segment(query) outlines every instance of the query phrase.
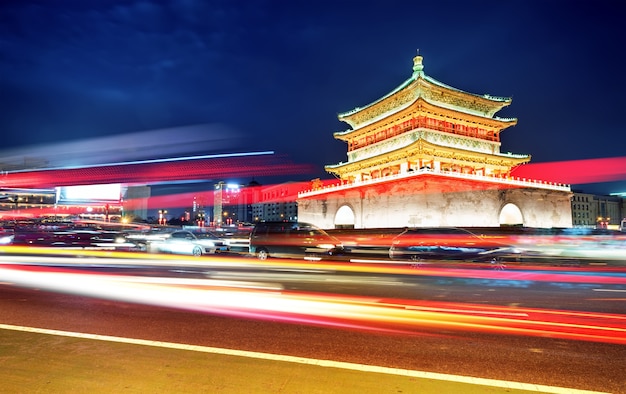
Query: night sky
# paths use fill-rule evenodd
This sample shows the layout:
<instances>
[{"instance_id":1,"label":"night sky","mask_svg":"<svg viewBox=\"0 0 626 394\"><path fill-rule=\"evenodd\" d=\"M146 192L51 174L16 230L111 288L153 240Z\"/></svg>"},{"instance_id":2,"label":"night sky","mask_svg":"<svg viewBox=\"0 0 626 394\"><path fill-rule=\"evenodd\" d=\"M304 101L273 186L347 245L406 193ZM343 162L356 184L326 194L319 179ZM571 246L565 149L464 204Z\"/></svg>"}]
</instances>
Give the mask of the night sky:
<instances>
[{"instance_id":1,"label":"night sky","mask_svg":"<svg viewBox=\"0 0 626 394\"><path fill-rule=\"evenodd\" d=\"M293 162L311 164L317 171L293 176L298 180L332 177L323 170L324 165L346 161L346 144L333 138L333 132L349 128L337 119L337 114L379 99L409 78L417 49L424 58L424 72L442 83L473 93L512 97L512 104L496 116L518 118L518 124L501 133L502 151L532 155L532 163L626 156L626 69L624 59L626 44L626 1L525 0L521 1L267 1L136 0L120 1L1 0L0 5L0 163L21 155L64 155L70 141L88 140L84 162L107 159L107 154L96 155L92 149L123 150L123 160L163 155L205 154L269 150L289 156ZM576 185L578 190L597 193L626 191L626 180L609 184Z\"/></svg>"}]
</instances>

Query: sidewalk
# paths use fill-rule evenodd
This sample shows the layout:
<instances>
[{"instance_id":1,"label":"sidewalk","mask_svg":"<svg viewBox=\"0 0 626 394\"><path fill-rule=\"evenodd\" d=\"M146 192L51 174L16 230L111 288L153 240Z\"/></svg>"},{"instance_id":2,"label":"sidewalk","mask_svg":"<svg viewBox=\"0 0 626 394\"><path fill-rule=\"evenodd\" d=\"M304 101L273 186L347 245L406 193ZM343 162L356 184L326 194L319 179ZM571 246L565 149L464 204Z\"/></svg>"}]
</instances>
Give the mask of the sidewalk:
<instances>
[{"instance_id":1,"label":"sidewalk","mask_svg":"<svg viewBox=\"0 0 626 394\"><path fill-rule=\"evenodd\" d=\"M356 364L337 363L338 367L311 364L311 359L287 357L287 361L258 358L251 352L252 357L214 353L225 350L168 343L122 343L111 337L83 338L45 333L15 331L11 326L0 326L0 393L36 392L41 393L249 393L360 393L427 393L439 394L450 393L482 393L577 392L572 390L526 385L526 390L513 387L502 387L432 379L412 375L412 371L384 369L379 372L355 370Z\"/></svg>"}]
</instances>

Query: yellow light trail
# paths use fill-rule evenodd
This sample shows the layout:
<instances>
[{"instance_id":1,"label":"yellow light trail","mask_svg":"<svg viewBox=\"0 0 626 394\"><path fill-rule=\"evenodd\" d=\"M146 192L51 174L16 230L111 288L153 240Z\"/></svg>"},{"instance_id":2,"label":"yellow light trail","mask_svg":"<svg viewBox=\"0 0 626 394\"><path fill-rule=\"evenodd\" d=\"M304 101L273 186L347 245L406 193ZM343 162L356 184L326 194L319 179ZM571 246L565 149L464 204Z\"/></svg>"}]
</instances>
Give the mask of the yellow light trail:
<instances>
[{"instance_id":1,"label":"yellow light trail","mask_svg":"<svg viewBox=\"0 0 626 394\"><path fill-rule=\"evenodd\" d=\"M44 267L15 265L0 266L0 280L13 286L33 287L45 290L113 300L188 310L203 313L364 330L401 333L412 335L436 334L442 330L460 333L468 331L498 334L539 336L575 340L604 342L626 345L626 317L622 315L529 308L510 308L498 306L353 296L286 291L279 285L249 281L237 281L206 279L188 279L90 273Z\"/></svg>"}]
</instances>

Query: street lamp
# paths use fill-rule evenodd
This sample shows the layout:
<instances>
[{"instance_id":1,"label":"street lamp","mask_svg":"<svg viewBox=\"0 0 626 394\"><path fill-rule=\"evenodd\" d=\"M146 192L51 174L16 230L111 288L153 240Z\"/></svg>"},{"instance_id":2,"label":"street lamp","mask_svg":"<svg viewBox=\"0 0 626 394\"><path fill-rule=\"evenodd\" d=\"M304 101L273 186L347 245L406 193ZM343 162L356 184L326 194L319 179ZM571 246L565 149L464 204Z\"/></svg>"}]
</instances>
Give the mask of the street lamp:
<instances>
[{"instance_id":1,"label":"street lamp","mask_svg":"<svg viewBox=\"0 0 626 394\"><path fill-rule=\"evenodd\" d=\"M159 225L164 225L166 224L166 220L165 215L167 214L167 210L160 210L158 211L159 215Z\"/></svg>"},{"instance_id":2,"label":"street lamp","mask_svg":"<svg viewBox=\"0 0 626 394\"><path fill-rule=\"evenodd\" d=\"M196 220L197 220L197 225L200 227L204 227L205 223L205 214L203 213L199 213Z\"/></svg>"}]
</instances>

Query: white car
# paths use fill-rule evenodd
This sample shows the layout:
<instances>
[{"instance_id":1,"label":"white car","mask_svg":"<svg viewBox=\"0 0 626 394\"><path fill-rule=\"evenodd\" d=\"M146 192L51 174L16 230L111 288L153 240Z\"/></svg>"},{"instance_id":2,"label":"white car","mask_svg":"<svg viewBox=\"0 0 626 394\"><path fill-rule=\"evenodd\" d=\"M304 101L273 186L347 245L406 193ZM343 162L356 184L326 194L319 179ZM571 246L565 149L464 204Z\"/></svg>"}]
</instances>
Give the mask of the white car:
<instances>
[{"instance_id":1,"label":"white car","mask_svg":"<svg viewBox=\"0 0 626 394\"><path fill-rule=\"evenodd\" d=\"M228 251L229 247L225 242L210 232L181 230L172 233L165 239L154 241L150 243L150 251L180 254L187 254L196 256L200 256L206 254L211 254Z\"/></svg>"}]
</instances>

